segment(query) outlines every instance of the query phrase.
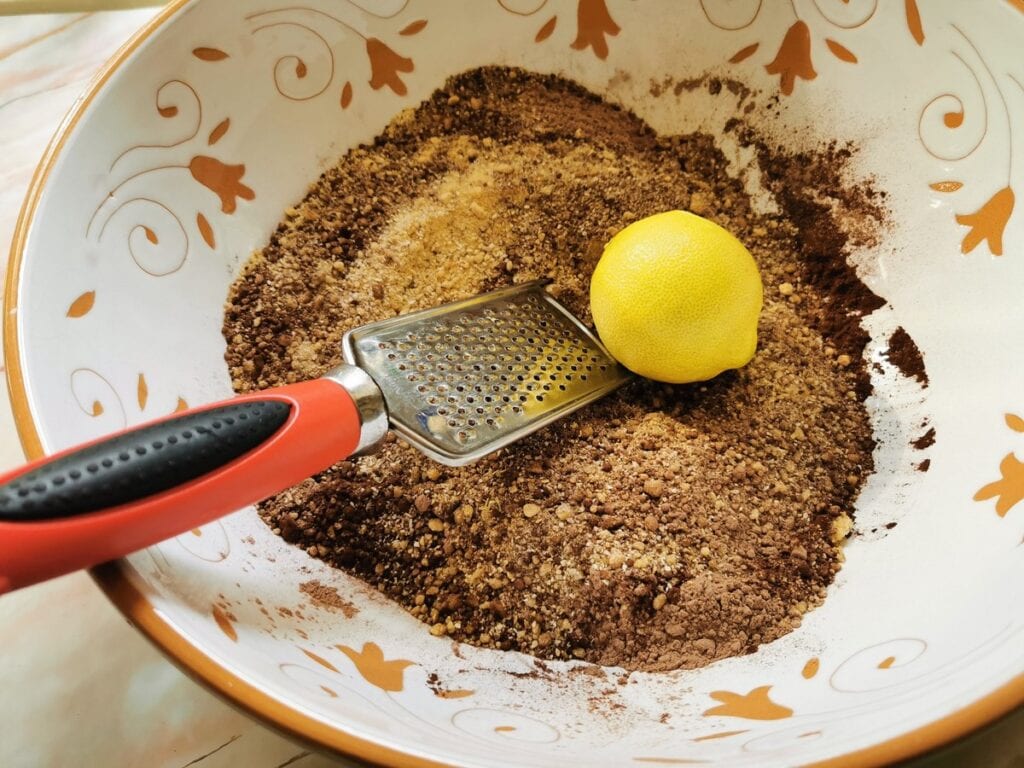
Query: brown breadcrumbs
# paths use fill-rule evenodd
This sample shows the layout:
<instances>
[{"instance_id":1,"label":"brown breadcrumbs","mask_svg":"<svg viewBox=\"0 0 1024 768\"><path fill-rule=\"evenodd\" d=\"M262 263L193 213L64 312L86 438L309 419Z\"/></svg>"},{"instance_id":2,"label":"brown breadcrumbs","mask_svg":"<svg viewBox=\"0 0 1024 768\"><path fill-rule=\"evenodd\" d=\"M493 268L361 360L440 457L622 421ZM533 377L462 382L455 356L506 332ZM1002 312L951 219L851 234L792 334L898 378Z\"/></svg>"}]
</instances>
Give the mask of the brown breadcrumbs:
<instances>
[{"instance_id":1,"label":"brown breadcrumbs","mask_svg":"<svg viewBox=\"0 0 1024 768\"><path fill-rule=\"evenodd\" d=\"M853 504L872 463L873 439L866 409L859 315L881 303L855 277L844 256L851 236L862 242L881 217L870 187L840 181L850 150L835 147L796 157L762 144L752 133L740 140L756 148L767 188L794 185L776 197L782 213L760 216L709 135L656 136L640 119L563 79L488 67L457 76L417 109L402 112L373 144L353 149L314 184L236 281L226 313L227 363L239 393L316 377L340 362L339 340L347 328L518 282L550 277L556 295L589 324L588 279L609 237L635 219L678 207L707 216L737 235L757 259L766 288L758 352L749 366L706 383L672 386L643 380L472 466L452 470L434 463L392 436L378 454L340 464L261 504L261 514L276 534L380 589L425 623L432 633L479 646L644 670L691 668L753 649L792 630L823 597L842 560L840 541L850 533Z\"/></svg>"}]
</instances>

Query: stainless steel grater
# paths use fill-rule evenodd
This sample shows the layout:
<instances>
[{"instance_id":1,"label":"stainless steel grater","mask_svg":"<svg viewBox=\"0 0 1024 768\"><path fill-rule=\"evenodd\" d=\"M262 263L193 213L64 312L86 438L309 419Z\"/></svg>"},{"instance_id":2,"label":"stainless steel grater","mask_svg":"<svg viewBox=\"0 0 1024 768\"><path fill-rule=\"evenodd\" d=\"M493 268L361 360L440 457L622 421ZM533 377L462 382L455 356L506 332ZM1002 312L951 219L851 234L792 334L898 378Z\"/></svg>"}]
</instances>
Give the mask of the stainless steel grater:
<instances>
[{"instance_id":1,"label":"stainless steel grater","mask_svg":"<svg viewBox=\"0 0 1024 768\"><path fill-rule=\"evenodd\" d=\"M384 440L389 428L429 456L449 466L463 465L499 449L611 391L631 377L586 328L535 282L360 327L344 335L343 352L346 362L319 379L273 388L190 409L36 461L0 478L0 593L111 559L194 528L289 487L353 455L367 452Z\"/></svg>"},{"instance_id":2,"label":"stainless steel grater","mask_svg":"<svg viewBox=\"0 0 1024 768\"><path fill-rule=\"evenodd\" d=\"M472 298L366 325L345 333L342 344L346 362L365 371L380 389L390 426L398 435L438 462L451 466L462 466L507 445L612 391L630 378L628 371L615 361L590 330L544 290L545 282L539 281L502 289Z\"/></svg>"}]
</instances>

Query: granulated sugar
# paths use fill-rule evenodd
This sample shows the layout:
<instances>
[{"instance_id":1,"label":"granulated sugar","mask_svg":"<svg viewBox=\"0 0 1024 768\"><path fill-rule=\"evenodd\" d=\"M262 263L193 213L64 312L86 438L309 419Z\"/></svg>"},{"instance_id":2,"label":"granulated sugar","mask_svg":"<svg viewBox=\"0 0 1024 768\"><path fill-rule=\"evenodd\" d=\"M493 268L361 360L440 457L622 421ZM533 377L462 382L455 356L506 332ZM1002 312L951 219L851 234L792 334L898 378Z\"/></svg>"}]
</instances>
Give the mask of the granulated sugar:
<instances>
[{"instance_id":1,"label":"granulated sugar","mask_svg":"<svg viewBox=\"0 0 1024 768\"><path fill-rule=\"evenodd\" d=\"M843 217L856 216L861 237L881 217L869 189L838 183L849 152L833 148L795 158L759 147L767 184L789 177L820 180L780 196L783 215L758 216L709 136L656 137L641 121L565 80L504 69L482 69L458 76L417 110L401 114L373 145L354 149L315 184L233 286L225 321L228 363L238 392L313 378L340 362L340 336L354 326L514 283L549 277L553 292L588 324L588 279L609 237L636 218L679 207L707 216L737 235L754 254L766 286L758 352L750 366L703 384L672 386L642 380L481 462L458 470L439 466L392 437L378 454L343 463L260 505L263 518L284 539L379 588L428 625L431 632L475 645L644 670L691 668L753 649L790 631L820 601L839 566L855 498L873 463L858 315L880 301L858 282L845 261Z\"/></svg>"}]
</instances>

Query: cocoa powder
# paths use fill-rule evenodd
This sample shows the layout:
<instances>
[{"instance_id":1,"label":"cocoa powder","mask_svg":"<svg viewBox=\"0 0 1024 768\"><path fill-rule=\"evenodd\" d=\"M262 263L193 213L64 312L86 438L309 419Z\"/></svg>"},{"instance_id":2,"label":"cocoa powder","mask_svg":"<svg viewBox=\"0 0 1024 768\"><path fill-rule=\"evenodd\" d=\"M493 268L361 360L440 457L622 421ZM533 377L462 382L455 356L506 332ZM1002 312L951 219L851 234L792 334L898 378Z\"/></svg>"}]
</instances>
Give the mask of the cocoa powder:
<instances>
[{"instance_id":1,"label":"cocoa powder","mask_svg":"<svg viewBox=\"0 0 1024 768\"><path fill-rule=\"evenodd\" d=\"M919 437L912 441L912 446L919 450L923 450L932 446L935 442L936 436L935 428L931 427Z\"/></svg>"},{"instance_id":2,"label":"cocoa powder","mask_svg":"<svg viewBox=\"0 0 1024 768\"><path fill-rule=\"evenodd\" d=\"M886 354L887 359L901 371L906 377L916 379L920 384L927 386L929 382L922 355L916 344L904 328L900 327L890 337Z\"/></svg>"},{"instance_id":3,"label":"cocoa powder","mask_svg":"<svg viewBox=\"0 0 1024 768\"><path fill-rule=\"evenodd\" d=\"M609 237L635 219L672 208L693 210L734 232L756 257L766 287L758 353L749 366L704 383L673 386L642 380L472 466L456 469L439 466L392 437L377 454L340 464L261 504L261 514L274 531L319 558L373 584L428 625L433 634L485 647L647 670L690 668L755 649L797 627L805 612L820 603L840 563L856 495L873 462L859 316L880 304L846 263L845 250L871 236L883 213L870 185L842 181L851 149L832 147L794 157L769 146L742 122L731 127L757 146L767 186L780 202L783 215L759 216L710 135L656 136L640 119L563 79L488 67L455 77L417 109L400 114L371 145L353 149L316 182L234 284L224 321L228 366L239 393L314 377L340 362L340 338L347 328L513 283L548 277L556 295L589 324L588 279Z\"/></svg>"},{"instance_id":4,"label":"cocoa powder","mask_svg":"<svg viewBox=\"0 0 1024 768\"><path fill-rule=\"evenodd\" d=\"M355 605L341 596L335 587L325 585L318 581L312 580L300 584L300 591L309 597L313 604L333 610L339 611L347 618L353 618L359 613Z\"/></svg>"}]
</instances>

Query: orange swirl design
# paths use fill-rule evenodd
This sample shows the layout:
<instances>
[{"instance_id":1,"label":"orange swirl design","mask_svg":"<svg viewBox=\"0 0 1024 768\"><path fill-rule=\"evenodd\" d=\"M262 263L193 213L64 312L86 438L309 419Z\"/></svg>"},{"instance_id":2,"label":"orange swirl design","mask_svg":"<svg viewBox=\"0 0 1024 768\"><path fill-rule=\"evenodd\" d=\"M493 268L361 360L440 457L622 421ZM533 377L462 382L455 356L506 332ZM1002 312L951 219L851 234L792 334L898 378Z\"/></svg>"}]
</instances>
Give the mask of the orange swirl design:
<instances>
[{"instance_id":1,"label":"orange swirl design","mask_svg":"<svg viewBox=\"0 0 1024 768\"><path fill-rule=\"evenodd\" d=\"M409 4L410 0L405 0L397 10L389 14L380 14L351 0L346 0L349 4L367 15L377 19L388 20L396 17L400 15L405 11Z\"/></svg>"},{"instance_id":2,"label":"orange swirl design","mask_svg":"<svg viewBox=\"0 0 1024 768\"><path fill-rule=\"evenodd\" d=\"M158 234L151 228L138 223L129 230L127 241L129 254L135 264L144 272L154 277L163 277L179 271L184 265L189 254L190 246L188 234L179 216L163 203L149 197L139 196L126 200L118 205L107 218L99 232L98 241L102 241L107 228L121 210L130 205L138 203L145 203L163 211L176 226L181 236L184 246L178 258L165 268L155 268L137 252L138 248L146 247L140 241L140 236L153 246L160 247L161 241Z\"/></svg>"},{"instance_id":3,"label":"orange swirl design","mask_svg":"<svg viewBox=\"0 0 1024 768\"><path fill-rule=\"evenodd\" d=\"M840 22L825 12L821 5L820 0L813 0L813 3L819 14L832 25L837 28L847 30L856 29L864 25L873 18L878 9L878 0L873 0L870 9L864 17L852 22ZM848 5L848 0L843 0L844 7Z\"/></svg>"},{"instance_id":4,"label":"orange swirl design","mask_svg":"<svg viewBox=\"0 0 1024 768\"><path fill-rule=\"evenodd\" d=\"M1005 120L1006 136L1006 183L994 191L982 205L973 211L955 213L956 224L969 228L962 238L960 250L966 256L984 242L992 256L1001 256L1003 252L1003 234L1015 210L1016 194L1013 188L1014 152L1014 138L1013 119L1009 104L997 77L979 48L957 24L949 24L969 48L987 79L984 85L977 69L955 50L950 52L970 73L982 104L982 128L977 140L965 150L956 152L938 150L926 133L926 120L937 126L936 111L943 110L942 125L949 131L960 131L968 112L960 95L947 92L933 98L924 106L918 121L918 136L925 151L934 158L950 162L960 161L974 154L988 137L990 125L990 102L986 94L986 86L995 90ZM954 192L965 186L960 181L943 181L930 184L932 190L948 193ZM1024 92L1024 85L1011 73L1006 73L1006 77ZM992 490L991 486L986 486L979 494ZM1007 466L1000 467L1005 476Z\"/></svg>"},{"instance_id":5,"label":"orange swirl design","mask_svg":"<svg viewBox=\"0 0 1024 768\"><path fill-rule=\"evenodd\" d=\"M341 18L318 8L303 6L290 6L250 14L244 18L249 22L286 13L299 13L329 20L363 40L371 69L370 87L376 91L387 85L396 95L404 95L408 92L400 73L414 72L414 62L398 53L380 39L365 34ZM274 84L279 94L293 101L306 101L322 94L335 80L335 58L332 44L319 32L306 24L291 20L268 22L253 29L251 35L275 27L288 26L297 27L316 37L327 54L329 62L328 72L322 87L314 92L303 95L297 95L282 85L283 73L290 66L295 81L304 80L308 74L308 66L302 58L295 54L284 56L275 61L274 74ZM417 34L427 27L427 20L421 19L407 25L399 31L398 35L409 36ZM353 92L350 80L342 88L339 103L343 110L351 104ZM388 19L398 15L399 11L387 16L369 14L377 18ZM361 8L350 0L351 5Z\"/></svg>"},{"instance_id":6,"label":"orange swirl design","mask_svg":"<svg viewBox=\"0 0 1024 768\"><path fill-rule=\"evenodd\" d=\"M170 143L139 144L128 148L116 157L111 164L109 170L112 171L119 161L136 150L145 149L167 149L177 147L187 143L195 138L198 134L202 123L203 115L201 100L193 87L183 80L173 79L162 84L157 90L154 97L155 104L158 114L165 119L173 119L179 116L181 112L179 105L173 102L168 102L164 97L165 92L173 86L181 86L190 93L196 110L196 118L192 130L181 138Z\"/></svg>"},{"instance_id":7,"label":"orange swirl design","mask_svg":"<svg viewBox=\"0 0 1024 768\"><path fill-rule=\"evenodd\" d=\"M227 559L231 552L231 541L226 529L221 521L217 520L191 532L176 537L175 541L187 552L198 559L211 563L218 563Z\"/></svg>"},{"instance_id":8,"label":"orange swirl design","mask_svg":"<svg viewBox=\"0 0 1024 768\"><path fill-rule=\"evenodd\" d=\"M512 14L525 17L531 16L537 13L547 5L548 0L539 0L535 7L529 10L523 10L509 6L509 0L497 0L499 5L506 11Z\"/></svg>"},{"instance_id":9,"label":"orange swirl design","mask_svg":"<svg viewBox=\"0 0 1024 768\"><path fill-rule=\"evenodd\" d=\"M109 380L92 368L81 367L72 371L70 375L70 389L77 405L82 412L88 416L96 418L108 412L111 400L116 406L119 412L118 427L123 428L127 426L127 416L122 400ZM106 390L104 399L94 391L84 395L83 390L91 386Z\"/></svg>"},{"instance_id":10,"label":"orange swirl design","mask_svg":"<svg viewBox=\"0 0 1024 768\"><path fill-rule=\"evenodd\" d=\"M961 97L951 92L946 92L933 97L923 108L918 121L918 135L923 147L928 154L937 159L950 162L962 160L973 154L983 143L988 133L988 105L984 90L977 74L960 55L954 52L953 56L960 61L971 75L982 103L982 129L977 141L968 149L959 154L953 153L944 153L935 147L926 135L925 122L935 109L944 109L942 120L946 128L956 131L961 125L952 115L959 115L961 122L966 112L966 107ZM947 107L942 107L939 102L949 104L950 99L955 105L955 112Z\"/></svg>"},{"instance_id":11,"label":"orange swirl design","mask_svg":"<svg viewBox=\"0 0 1024 768\"><path fill-rule=\"evenodd\" d=\"M304 95L297 95L292 89L294 83L288 84L287 71L291 71L296 81L304 81L308 74L308 65L298 54L287 54L277 59L274 64L273 77L275 88L280 95L293 101L306 101L314 98L325 92L333 80L335 72L335 61L332 47L320 33L305 24L293 21L282 21L266 24L252 29L252 35L268 30L281 27L292 27L302 29L317 39L326 53L329 61L327 77L319 89Z\"/></svg>"},{"instance_id":12,"label":"orange swirl design","mask_svg":"<svg viewBox=\"0 0 1024 768\"><path fill-rule=\"evenodd\" d=\"M701 9L708 21L717 28L724 31L737 31L749 28L757 18L762 10L763 0L757 0L756 5L753 11L745 21L732 24L717 20L708 9L707 4L707 0L700 0Z\"/></svg>"},{"instance_id":13,"label":"orange swirl design","mask_svg":"<svg viewBox=\"0 0 1024 768\"><path fill-rule=\"evenodd\" d=\"M829 687L840 693L857 693L880 690L903 684L905 680L886 682L886 671L903 667L922 657L928 649L928 642L919 638L907 637L889 640L860 650L838 665L828 679ZM855 675L859 680L868 681L857 687L850 687L841 680L850 669L855 670ZM881 681L881 685L874 682Z\"/></svg>"},{"instance_id":14,"label":"orange swirl design","mask_svg":"<svg viewBox=\"0 0 1024 768\"><path fill-rule=\"evenodd\" d=\"M550 744L559 741L562 735L560 731L551 724L525 714L484 707L461 709L450 716L450 723L462 732L490 743L515 741L521 744Z\"/></svg>"},{"instance_id":15,"label":"orange swirl design","mask_svg":"<svg viewBox=\"0 0 1024 768\"><path fill-rule=\"evenodd\" d=\"M176 171L188 171L194 181L216 194L221 204L221 212L229 215L235 213L238 199L253 200L256 193L242 181L245 171L245 164L230 164L203 154L195 154L187 165L179 162L162 164L144 168L124 177L110 189L94 210L86 226L85 237L90 238L98 223L97 242L102 241L112 221L124 211L142 204L161 219L159 225L153 221L137 223L128 229L126 239L128 252L133 262L145 273L155 277L161 277L175 273L183 267L191 251L191 237L180 215L164 203L150 196L152 192L133 194L129 187L129 194L115 206L111 207L125 189L138 180L151 175ZM174 79L166 82L157 89L155 100L158 113L165 119L173 119L180 114L179 102L172 100L171 86L188 91L197 118L186 136L169 143L136 144L120 153L109 167L114 169L119 161L134 151L143 149L168 150L184 146L196 140L203 128L203 103L197 91L186 80ZM213 228L205 214L201 211L194 214L199 237L212 249L216 246ZM230 117L224 117L206 135L206 145L211 146L219 142L230 129ZM174 252L169 254L168 240L178 244ZM168 227L173 236L168 237Z\"/></svg>"}]
</instances>

